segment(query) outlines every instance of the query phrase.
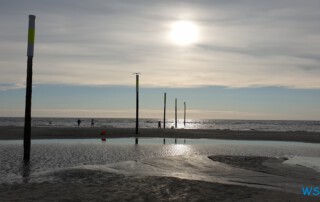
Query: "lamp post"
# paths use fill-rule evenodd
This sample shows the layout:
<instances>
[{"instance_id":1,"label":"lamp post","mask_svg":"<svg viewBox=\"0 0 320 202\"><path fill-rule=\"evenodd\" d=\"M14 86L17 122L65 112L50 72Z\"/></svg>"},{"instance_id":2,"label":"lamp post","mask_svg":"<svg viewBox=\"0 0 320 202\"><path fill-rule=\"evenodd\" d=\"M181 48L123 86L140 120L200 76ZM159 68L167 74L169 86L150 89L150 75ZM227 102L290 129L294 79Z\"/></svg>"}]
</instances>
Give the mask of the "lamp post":
<instances>
[{"instance_id":1,"label":"lamp post","mask_svg":"<svg viewBox=\"0 0 320 202\"><path fill-rule=\"evenodd\" d=\"M25 109L25 113L24 134L24 160L29 160L30 158L31 136L31 111L32 91L32 69L33 61L34 49L35 29L35 20L36 16L32 15L29 15L28 39L27 54L27 69L26 88L26 92Z\"/></svg>"}]
</instances>

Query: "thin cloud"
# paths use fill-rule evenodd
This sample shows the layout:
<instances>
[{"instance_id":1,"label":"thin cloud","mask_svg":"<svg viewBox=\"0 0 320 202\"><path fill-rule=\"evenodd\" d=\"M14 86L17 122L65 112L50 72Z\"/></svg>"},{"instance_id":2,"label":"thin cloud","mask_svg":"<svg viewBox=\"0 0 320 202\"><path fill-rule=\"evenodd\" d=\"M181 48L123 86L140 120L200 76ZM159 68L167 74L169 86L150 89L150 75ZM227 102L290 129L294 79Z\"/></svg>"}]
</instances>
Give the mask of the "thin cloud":
<instances>
[{"instance_id":1,"label":"thin cloud","mask_svg":"<svg viewBox=\"0 0 320 202\"><path fill-rule=\"evenodd\" d=\"M17 83L15 84L0 84L0 91L5 91L12 90L23 89L25 88L25 84L21 83Z\"/></svg>"},{"instance_id":2,"label":"thin cloud","mask_svg":"<svg viewBox=\"0 0 320 202\"><path fill-rule=\"evenodd\" d=\"M177 87L218 86L237 87L268 86L280 86L292 88L320 88L320 56L316 53L320 53L319 1L312 0L304 1L256 1L252 0L240 1L213 1L209 0L189 1L154 1L140 0L135 2L123 1L66 1L62 3L35 0L26 2L5 1L0 8L1 25L3 32L0 33L0 83L21 83L25 80L26 52L27 14L36 14L36 41L34 63L34 82L44 84L52 83L82 85L132 85L132 72L142 72L141 85L151 87ZM184 48L171 44L168 38L170 23L182 19L192 20L198 23L201 39L198 44Z\"/></svg>"}]
</instances>

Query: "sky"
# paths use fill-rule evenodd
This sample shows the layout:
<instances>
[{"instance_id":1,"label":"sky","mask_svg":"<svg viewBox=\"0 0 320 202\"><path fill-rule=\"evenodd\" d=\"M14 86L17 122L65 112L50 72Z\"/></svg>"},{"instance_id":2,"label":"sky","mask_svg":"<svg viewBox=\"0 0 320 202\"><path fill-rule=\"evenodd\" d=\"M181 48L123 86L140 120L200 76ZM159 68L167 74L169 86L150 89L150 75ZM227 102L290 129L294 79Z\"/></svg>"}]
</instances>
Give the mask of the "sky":
<instances>
[{"instance_id":1,"label":"sky","mask_svg":"<svg viewBox=\"0 0 320 202\"><path fill-rule=\"evenodd\" d=\"M174 98L178 99L179 116L182 116L183 102L187 102L188 118L219 119L269 119L320 120L320 25L320 0L232 0L228 1L214 0L181 1L173 0L104 0L68 0L60 1L38 0L0 0L0 116L22 117L24 115L28 14L36 15L35 51L33 61L33 92L32 115L42 117L135 117L135 76L131 73L140 72L140 118L161 118L163 113L163 93L167 92L168 117L174 118ZM174 23L180 21L190 21L196 26L197 39L190 44L184 45L178 44L170 38Z\"/></svg>"}]
</instances>

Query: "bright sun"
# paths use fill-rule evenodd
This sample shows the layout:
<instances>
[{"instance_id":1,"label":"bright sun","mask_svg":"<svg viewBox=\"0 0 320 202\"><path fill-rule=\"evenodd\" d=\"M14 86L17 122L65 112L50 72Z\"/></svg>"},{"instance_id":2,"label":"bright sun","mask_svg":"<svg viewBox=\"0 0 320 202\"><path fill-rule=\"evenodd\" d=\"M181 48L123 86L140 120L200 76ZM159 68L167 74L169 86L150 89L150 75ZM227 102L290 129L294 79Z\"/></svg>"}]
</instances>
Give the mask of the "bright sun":
<instances>
[{"instance_id":1,"label":"bright sun","mask_svg":"<svg viewBox=\"0 0 320 202\"><path fill-rule=\"evenodd\" d=\"M198 39L198 29L195 23L194 23L190 21L177 21L171 24L170 38L172 42L178 45L189 45L195 43Z\"/></svg>"}]
</instances>

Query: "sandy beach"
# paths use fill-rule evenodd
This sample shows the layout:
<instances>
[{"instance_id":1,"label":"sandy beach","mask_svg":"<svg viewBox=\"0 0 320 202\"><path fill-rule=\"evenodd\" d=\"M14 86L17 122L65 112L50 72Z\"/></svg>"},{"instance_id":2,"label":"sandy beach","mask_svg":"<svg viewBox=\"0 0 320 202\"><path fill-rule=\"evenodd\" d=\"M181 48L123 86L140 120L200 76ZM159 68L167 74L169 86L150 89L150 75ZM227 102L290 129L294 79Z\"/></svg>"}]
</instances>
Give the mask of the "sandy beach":
<instances>
[{"instance_id":1,"label":"sandy beach","mask_svg":"<svg viewBox=\"0 0 320 202\"><path fill-rule=\"evenodd\" d=\"M222 130L190 129L146 129L144 128L139 130L139 134L138 137L148 137L171 138L208 138L215 139L238 140L261 140L284 141L304 142L313 143L320 143L320 132L290 131L282 132L276 131L272 132L268 131L252 131L254 130L246 131ZM32 127L32 139L72 139L95 138L101 138L101 132L105 130L107 138L115 138L136 137L135 133L135 129L131 128L92 128L82 127L78 128L74 127ZM0 140L16 140L23 139L23 127L18 127L2 126L0 129Z\"/></svg>"}]
</instances>

